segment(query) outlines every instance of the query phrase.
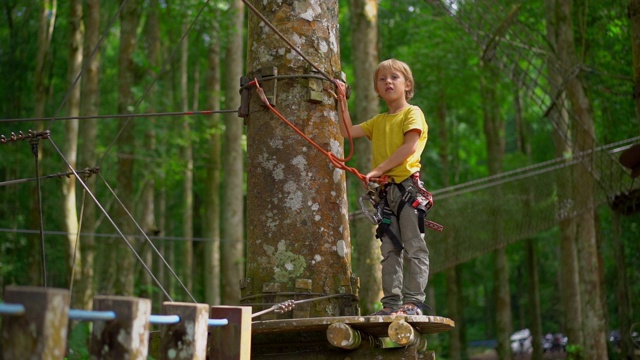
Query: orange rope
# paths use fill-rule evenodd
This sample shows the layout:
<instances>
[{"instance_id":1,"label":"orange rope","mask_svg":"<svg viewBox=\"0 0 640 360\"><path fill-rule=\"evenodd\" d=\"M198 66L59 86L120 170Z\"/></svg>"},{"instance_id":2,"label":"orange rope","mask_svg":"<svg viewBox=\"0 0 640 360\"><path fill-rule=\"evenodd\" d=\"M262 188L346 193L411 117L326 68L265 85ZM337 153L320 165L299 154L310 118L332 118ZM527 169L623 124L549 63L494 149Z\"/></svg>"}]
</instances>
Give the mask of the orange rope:
<instances>
[{"instance_id":1,"label":"orange rope","mask_svg":"<svg viewBox=\"0 0 640 360\"><path fill-rule=\"evenodd\" d=\"M256 85L256 91L262 101L270 110L304 139L326 156L327 156L333 165L337 168L350 172L356 176L364 183L365 187L368 187L365 175L361 174L357 169L347 166L346 162L350 160L353 155L353 148L354 148L352 136L344 118L344 112L342 115L342 120L345 125L350 145L350 154L345 158L340 158L330 152L325 150L316 143L282 115L281 113L270 104L258 82L256 79L248 85Z\"/></svg>"}]
</instances>

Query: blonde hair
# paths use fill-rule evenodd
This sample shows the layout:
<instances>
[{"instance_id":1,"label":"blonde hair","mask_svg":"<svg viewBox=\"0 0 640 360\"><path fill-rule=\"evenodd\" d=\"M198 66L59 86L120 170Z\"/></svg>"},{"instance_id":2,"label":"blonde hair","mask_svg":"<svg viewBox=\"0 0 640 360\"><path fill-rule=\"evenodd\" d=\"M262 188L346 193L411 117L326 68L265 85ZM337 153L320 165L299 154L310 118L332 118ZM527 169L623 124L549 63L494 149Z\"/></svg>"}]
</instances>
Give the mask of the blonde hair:
<instances>
[{"instance_id":1,"label":"blonde hair","mask_svg":"<svg viewBox=\"0 0 640 360\"><path fill-rule=\"evenodd\" d=\"M399 72L405 79L405 80L409 85L409 89L405 91L405 96L406 100L410 100L414 95L414 79L410 67L405 63L399 60L395 59L389 59L379 63L374 73L373 79L374 83L374 89L376 89L377 79L380 71L385 70L391 70Z\"/></svg>"}]
</instances>

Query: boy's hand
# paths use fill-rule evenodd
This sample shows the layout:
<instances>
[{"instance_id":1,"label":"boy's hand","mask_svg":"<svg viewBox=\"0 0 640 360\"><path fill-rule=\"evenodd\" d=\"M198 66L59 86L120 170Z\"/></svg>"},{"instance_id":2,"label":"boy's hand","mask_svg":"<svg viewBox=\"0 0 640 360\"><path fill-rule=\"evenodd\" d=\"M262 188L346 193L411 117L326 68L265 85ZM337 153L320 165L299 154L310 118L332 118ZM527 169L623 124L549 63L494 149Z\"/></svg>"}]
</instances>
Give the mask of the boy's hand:
<instances>
[{"instance_id":1,"label":"boy's hand","mask_svg":"<svg viewBox=\"0 0 640 360\"><path fill-rule=\"evenodd\" d=\"M334 79L334 85L335 83L337 89L337 93L335 94L335 98L339 100L346 99L347 87L346 83L339 79Z\"/></svg>"}]
</instances>

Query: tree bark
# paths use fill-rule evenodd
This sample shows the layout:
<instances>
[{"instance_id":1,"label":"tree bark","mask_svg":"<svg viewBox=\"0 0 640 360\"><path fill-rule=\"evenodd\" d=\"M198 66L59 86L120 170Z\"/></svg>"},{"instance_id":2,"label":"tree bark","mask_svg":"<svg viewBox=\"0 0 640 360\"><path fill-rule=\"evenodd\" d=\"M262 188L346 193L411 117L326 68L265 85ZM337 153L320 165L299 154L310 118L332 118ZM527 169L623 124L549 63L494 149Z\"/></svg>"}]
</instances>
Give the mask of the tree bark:
<instances>
[{"instance_id":1,"label":"tree bark","mask_svg":"<svg viewBox=\"0 0 640 360\"><path fill-rule=\"evenodd\" d=\"M355 286L351 272L351 250L346 193L345 172L334 167L326 156L308 143L263 106L255 95L250 103L250 114L247 122L248 150L247 238L248 244L247 265L247 283L251 282L251 288L244 288L256 295L272 289L276 292L309 291L314 294L354 294ZM281 4L253 1L254 6L281 32L297 43L297 47L314 65L335 76L340 70L337 0L310 0ZM340 157L343 153L342 138L339 133L337 110L334 99L321 88L331 84L324 80L318 85L310 85L310 79L302 77L298 79L282 79L262 82L266 95L271 97L282 114L311 139ZM275 66L280 75L302 75L309 72L309 64L290 48L255 16L249 16L248 70L251 75L270 70ZM313 302L308 316L356 315L355 297L338 300L329 299Z\"/></svg>"},{"instance_id":2,"label":"tree bark","mask_svg":"<svg viewBox=\"0 0 640 360\"><path fill-rule=\"evenodd\" d=\"M183 182L183 200L182 227L184 240L181 245L183 253L182 257L183 261L181 272L183 281L186 287L191 291L193 284L192 280L193 268L193 208L194 204L193 195L193 151L191 137L190 118L184 115L182 125L184 143L183 156L183 165L185 166ZM184 113L188 111L188 37L184 37L181 44L180 71L180 89L181 107ZM187 29L187 24L183 23L182 30L183 34Z\"/></svg>"},{"instance_id":3,"label":"tree bark","mask_svg":"<svg viewBox=\"0 0 640 360\"><path fill-rule=\"evenodd\" d=\"M579 196L575 197L577 206L581 211L576 217L576 230L583 312L584 346L584 357L590 359L607 359L606 333L604 315L601 300L601 285L599 279L599 265L596 241L596 234L594 214L594 190L595 182L593 172L593 150L595 142L594 126L591 106L579 74L580 63L577 57L574 40L572 20L572 1L561 1L556 4L557 32L557 44L564 83L566 86L567 96L572 106L574 116L573 131L575 148L582 161L575 171L573 186Z\"/></svg>"},{"instance_id":4,"label":"tree bark","mask_svg":"<svg viewBox=\"0 0 640 360\"><path fill-rule=\"evenodd\" d=\"M42 0L39 15L38 42L38 49L36 55L36 67L34 73L35 88L34 95L34 117L39 118L44 117L47 95L47 85L46 81L47 75L46 69L51 42L57 11L57 0ZM47 284L46 274L45 261L42 257L43 252L41 239L38 235L29 236L29 249L40 249L40 251L32 251L28 259L28 274L29 280L32 285L38 285ZM31 229L40 229L40 206L37 195L30 198L30 210L29 225ZM37 122L34 126L34 131L41 131L45 128L43 122ZM38 145L38 150L37 157L39 163L42 159L42 147ZM37 194L39 190L37 184L33 184L32 194Z\"/></svg>"},{"instance_id":5,"label":"tree bark","mask_svg":"<svg viewBox=\"0 0 640 360\"><path fill-rule=\"evenodd\" d=\"M222 293L222 304L239 304L240 294L239 282L244 276L244 201L243 190L244 186L243 133L243 121L235 114L224 114L225 136L223 166L225 177L222 201L222 245L221 249ZM228 11L231 26L225 60L227 67L225 79L226 109L237 109L240 105L238 86L240 78L243 74L243 50L244 6L241 0L233 0Z\"/></svg>"},{"instance_id":6,"label":"tree bark","mask_svg":"<svg viewBox=\"0 0 640 360\"><path fill-rule=\"evenodd\" d=\"M374 72L378 62L378 43L377 22L378 6L376 0L350 0L350 20L352 32L353 63L359 65L354 67L354 80L355 106L354 119L355 123L360 123L376 115L379 111L379 101L373 86L373 80ZM368 314L374 311L382 296L381 273L379 243L375 237L375 227L366 217L358 217L352 221L352 238L354 253L354 265L355 273L360 277L360 307L363 314ZM371 142L364 139L359 139L354 142L356 167L362 171L368 171L372 165ZM350 189L357 193L363 191L361 181L354 177L350 177Z\"/></svg>"},{"instance_id":7,"label":"tree bark","mask_svg":"<svg viewBox=\"0 0 640 360\"><path fill-rule=\"evenodd\" d=\"M618 306L618 313L620 332L620 338L621 358L626 359L633 359L634 353L634 345L632 342L631 330L632 324L630 320L633 319L633 313L631 305L630 296L631 292L628 284L627 265L623 238L621 238L621 214L613 212L612 217L612 230L614 257L616 265L616 295Z\"/></svg>"},{"instance_id":8,"label":"tree bark","mask_svg":"<svg viewBox=\"0 0 640 360\"><path fill-rule=\"evenodd\" d=\"M81 71L83 58L83 28L82 19L83 15L82 0L73 0L68 3L70 7L69 20L69 48L67 77L69 89L67 104L68 108L68 116L77 117L80 112L80 99L81 89L80 84L74 84ZM82 253L79 241L79 228L76 195L76 180L74 176L63 178L62 187L64 202L63 208L65 223L65 228L67 232L66 246L67 254L67 278L72 287L76 279L82 282ZM79 121L75 119L65 121L65 132L64 155L72 168L77 170L78 141ZM79 296L72 296L72 307L82 307Z\"/></svg>"},{"instance_id":9,"label":"tree bark","mask_svg":"<svg viewBox=\"0 0 640 360\"><path fill-rule=\"evenodd\" d=\"M632 55L633 63L633 96L638 124L640 130L640 0L630 0L628 8L628 13L630 25Z\"/></svg>"},{"instance_id":10,"label":"tree bark","mask_svg":"<svg viewBox=\"0 0 640 360\"><path fill-rule=\"evenodd\" d=\"M135 84L135 66L133 60L133 56L137 43L137 28L140 15L141 4L139 0L128 0L120 16L121 25L118 64L118 113L125 114L130 112L128 108L134 103L132 89ZM119 226L122 232L131 244L135 244L135 238L131 236L135 230L133 224L124 209L134 209L134 196L133 181L134 177L135 131L135 120L125 118L119 121L119 126L122 130L118 139L118 168L117 178L118 190L117 195L124 206L117 206L116 219L120 220ZM127 296L134 295L134 255L121 238L118 242L118 265L116 269L115 290L118 294Z\"/></svg>"},{"instance_id":11,"label":"tree bark","mask_svg":"<svg viewBox=\"0 0 640 360\"><path fill-rule=\"evenodd\" d=\"M142 163L144 178L141 199L141 227L149 237L159 234L155 213L156 207L155 190L156 184L155 173L155 164L150 161ZM160 45L159 4L158 0L149 0L147 18L144 31L146 52L150 67L147 71L147 78L151 81L157 77L156 70L160 65ZM155 297L154 305L158 306L162 303L163 295L161 291L152 291L154 284L150 275L146 270L140 269L139 274L138 287L140 291L139 296L148 298ZM154 156L156 149L156 125L157 119L151 116L148 120L149 125L145 127L144 146L146 157ZM140 255L146 265L154 270L165 265L159 260L154 262L155 255L150 244L145 240L140 248ZM148 106L147 111L153 113L158 111L158 104L156 94L156 87L151 87L148 91L146 97ZM154 266L156 262L161 266ZM159 275L154 272L155 277Z\"/></svg>"},{"instance_id":12,"label":"tree bark","mask_svg":"<svg viewBox=\"0 0 640 360\"><path fill-rule=\"evenodd\" d=\"M467 357L463 340L464 326L462 299L462 293L461 280L458 273L462 271L462 266L457 265L446 269L445 274L447 287L446 292L447 315L456 322L456 327L449 331L449 357L453 360L458 360ZM450 185L451 167L449 157L449 137L447 121L447 105L443 87L438 92L436 116L439 143L438 154L442 168L441 176L444 189ZM446 80L439 76L438 81L439 84L446 84ZM445 234L447 241L452 241L450 231ZM447 256L454 256L454 254L447 254ZM441 74L444 72L437 72Z\"/></svg>"},{"instance_id":13,"label":"tree bark","mask_svg":"<svg viewBox=\"0 0 640 360\"><path fill-rule=\"evenodd\" d=\"M493 230L492 235L498 245L494 253L494 290L496 305L495 319L496 323L497 351L500 359L508 359L512 358L510 342L510 336L513 331L509 282L509 272L508 261L503 243L503 217L500 206L491 206L487 210L494 214L492 226ZM498 79L495 69L488 63L481 61L481 73L480 88L482 95L482 102L484 118L484 130L487 147L489 174L494 175L501 173L505 149L504 130L505 123L500 113L496 98L496 84ZM496 204L500 204L502 195L498 192L495 196Z\"/></svg>"},{"instance_id":14,"label":"tree bark","mask_svg":"<svg viewBox=\"0 0 640 360\"><path fill-rule=\"evenodd\" d=\"M528 307L527 308L529 328L533 339L543 339L542 326L542 320L540 300L539 281L537 258L537 249L533 239L525 239L526 273L529 275L527 279L527 293ZM514 104L516 124L517 142L518 151L526 157L528 163L532 163L532 151L529 140L526 135L529 133L526 123L523 118L522 114L523 108L520 88L521 90L522 85L520 81L516 81L514 92ZM532 341L532 359L542 359L543 355L542 345L541 341ZM527 200L525 206L526 213L523 215L531 218L531 208L534 206L532 189L526 189ZM521 305L521 312L525 313L525 307ZM523 322L522 329L526 326L526 322ZM521 77L515 76L516 80Z\"/></svg>"},{"instance_id":15,"label":"tree bark","mask_svg":"<svg viewBox=\"0 0 640 360\"><path fill-rule=\"evenodd\" d=\"M83 58L85 62L85 67L82 79L82 92L81 115L86 116L93 116L99 113L99 53L98 49L91 58L91 54L98 45L100 33L100 0L87 0L83 18L85 27L84 50ZM83 256L82 260L82 278L78 288L81 309L91 309L94 295L95 238L94 234L96 230L96 205L92 198L87 195L84 199L84 208L82 220L85 235L80 237ZM97 119L89 119L83 121L79 127L80 139L82 139L79 150L79 164L83 164L83 168L92 168L96 166L97 157L96 152L97 128ZM83 180L90 192L95 193L96 175L93 175Z\"/></svg>"},{"instance_id":16,"label":"tree bark","mask_svg":"<svg viewBox=\"0 0 640 360\"><path fill-rule=\"evenodd\" d=\"M576 246L575 221L571 216L561 217L559 224L561 236L560 241L560 256L559 289L561 296L564 330L571 344L582 344L583 339L582 326L582 309L579 288L580 284ZM568 108L565 90L561 87L562 79L559 69L559 61L556 54L557 44L556 33L558 32L555 12L556 0L545 0L546 32L546 38L551 47L547 61L547 70L549 75L550 97L554 101L548 115L549 119L556 130L553 134L556 158L562 158L571 153L568 124ZM570 179L562 178L557 183L560 207L566 207L574 196Z\"/></svg>"},{"instance_id":17,"label":"tree bark","mask_svg":"<svg viewBox=\"0 0 640 360\"><path fill-rule=\"evenodd\" d=\"M537 259L537 252L534 241L533 239L525 239L527 262L526 261L527 273L530 275L528 279L528 295L531 335L533 339L543 339L542 318L540 300L539 281ZM532 345L533 349L532 356L533 359L542 359L543 353L542 345L540 341L534 341Z\"/></svg>"},{"instance_id":18,"label":"tree bark","mask_svg":"<svg viewBox=\"0 0 640 360\"><path fill-rule=\"evenodd\" d=\"M209 140L209 160L207 169L205 193L205 207L204 236L208 239L205 245L205 262L204 266L205 272L205 294L206 302L210 305L219 305L221 300L220 293L220 218L221 212L220 203L221 171L222 165L221 154L222 126L219 114L212 114L209 120L211 125ZM216 20L212 20L211 38L208 48L207 97L207 108L216 111L220 110L220 94L221 86L219 25Z\"/></svg>"}]
</instances>

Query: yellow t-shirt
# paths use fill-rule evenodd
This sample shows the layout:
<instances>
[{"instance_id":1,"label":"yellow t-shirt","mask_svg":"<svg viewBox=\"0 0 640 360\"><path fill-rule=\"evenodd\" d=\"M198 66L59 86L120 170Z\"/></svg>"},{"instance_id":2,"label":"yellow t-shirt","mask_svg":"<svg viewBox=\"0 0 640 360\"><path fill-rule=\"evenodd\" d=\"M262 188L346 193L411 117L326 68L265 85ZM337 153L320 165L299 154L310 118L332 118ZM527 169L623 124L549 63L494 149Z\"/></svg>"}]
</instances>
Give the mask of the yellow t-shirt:
<instances>
[{"instance_id":1,"label":"yellow t-shirt","mask_svg":"<svg viewBox=\"0 0 640 360\"><path fill-rule=\"evenodd\" d=\"M366 121L360 125L366 135L372 142L373 167L376 167L394 153L404 142L404 134L413 129L419 129L421 133L415 153L408 158L404 163L386 172L385 175L392 177L395 182L398 183L409 177L413 173L420 170L420 158L428 139L428 127L423 113L419 107L412 105L395 114L381 113Z\"/></svg>"}]
</instances>

